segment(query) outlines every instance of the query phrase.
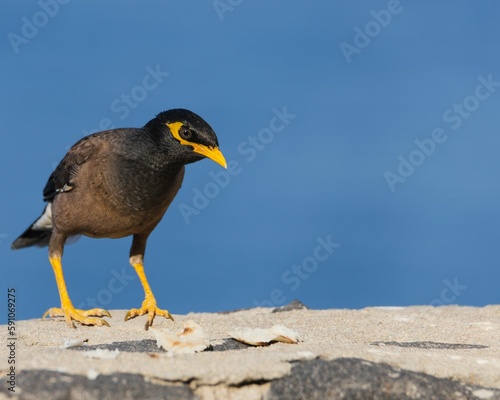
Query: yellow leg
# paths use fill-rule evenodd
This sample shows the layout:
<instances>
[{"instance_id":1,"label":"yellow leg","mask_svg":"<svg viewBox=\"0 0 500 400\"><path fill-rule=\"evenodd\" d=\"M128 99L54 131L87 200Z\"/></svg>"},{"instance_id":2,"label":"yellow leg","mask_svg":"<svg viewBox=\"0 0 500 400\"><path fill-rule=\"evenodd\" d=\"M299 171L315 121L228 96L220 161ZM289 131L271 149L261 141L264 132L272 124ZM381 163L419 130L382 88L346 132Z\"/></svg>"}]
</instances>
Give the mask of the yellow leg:
<instances>
[{"instance_id":1,"label":"yellow leg","mask_svg":"<svg viewBox=\"0 0 500 400\"><path fill-rule=\"evenodd\" d=\"M111 317L111 316L107 310L97 308L89 310L83 310L75 309L68 294L63 274L61 259L60 257L49 257L55 276L61 302L61 308L51 308L44 313L42 319L47 316L52 317L64 317L70 327L75 328L74 321L80 322L82 324L86 325L109 326L108 322L100 318L95 318L104 316Z\"/></svg>"},{"instance_id":2,"label":"yellow leg","mask_svg":"<svg viewBox=\"0 0 500 400\"><path fill-rule=\"evenodd\" d=\"M144 290L145 294L145 299L142 304L140 309L132 308L134 309L129 310L125 316L125 321L126 321L137 316L141 316L148 313L148 319L146 322L145 327L146 331L153 323L154 317L157 315L173 320L173 318L170 313L166 310L159 309L157 306L156 300L154 296L147 280L142 262L133 262L131 263L135 270L140 280Z\"/></svg>"}]
</instances>

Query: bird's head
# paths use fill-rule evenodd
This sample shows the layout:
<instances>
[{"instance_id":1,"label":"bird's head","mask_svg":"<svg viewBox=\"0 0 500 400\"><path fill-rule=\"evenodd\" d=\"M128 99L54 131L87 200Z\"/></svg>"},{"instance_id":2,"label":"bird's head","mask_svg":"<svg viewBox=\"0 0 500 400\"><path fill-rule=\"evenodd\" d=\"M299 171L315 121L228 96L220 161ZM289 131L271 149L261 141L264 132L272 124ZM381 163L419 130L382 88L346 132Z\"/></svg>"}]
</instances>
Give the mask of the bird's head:
<instances>
[{"instance_id":1,"label":"bird's head","mask_svg":"<svg viewBox=\"0 0 500 400\"><path fill-rule=\"evenodd\" d=\"M191 162L196 161L203 157L207 157L227 169L227 163L219 147L217 136L209 124L196 114L186 109L172 109L159 114L146 125L155 129L166 130L167 139L180 155L184 157L187 162Z\"/></svg>"}]
</instances>

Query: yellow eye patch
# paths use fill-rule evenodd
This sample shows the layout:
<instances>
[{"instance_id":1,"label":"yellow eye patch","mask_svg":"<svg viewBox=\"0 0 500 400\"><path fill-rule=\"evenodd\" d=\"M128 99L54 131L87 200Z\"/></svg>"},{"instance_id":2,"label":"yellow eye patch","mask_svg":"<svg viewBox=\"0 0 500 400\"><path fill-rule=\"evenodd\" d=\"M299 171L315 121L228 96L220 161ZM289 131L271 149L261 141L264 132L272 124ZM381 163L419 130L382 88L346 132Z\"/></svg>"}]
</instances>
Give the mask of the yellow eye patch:
<instances>
[{"instance_id":1,"label":"yellow eye patch","mask_svg":"<svg viewBox=\"0 0 500 400\"><path fill-rule=\"evenodd\" d=\"M192 143L188 141L181 138L179 133L180 129L185 125L181 122L175 122L171 123L167 123L168 128L169 127L172 134L181 144L186 145L191 145L192 147Z\"/></svg>"},{"instance_id":2,"label":"yellow eye patch","mask_svg":"<svg viewBox=\"0 0 500 400\"><path fill-rule=\"evenodd\" d=\"M225 158L217 147L213 147L207 146L197 143L191 142L180 137L179 131L184 125L180 122L174 122L172 123L167 123L167 125L170 129L173 136L183 145L187 145L193 147L193 151L206 157L212 160L220 165L225 168L227 168L227 164Z\"/></svg>"}]
</instances>

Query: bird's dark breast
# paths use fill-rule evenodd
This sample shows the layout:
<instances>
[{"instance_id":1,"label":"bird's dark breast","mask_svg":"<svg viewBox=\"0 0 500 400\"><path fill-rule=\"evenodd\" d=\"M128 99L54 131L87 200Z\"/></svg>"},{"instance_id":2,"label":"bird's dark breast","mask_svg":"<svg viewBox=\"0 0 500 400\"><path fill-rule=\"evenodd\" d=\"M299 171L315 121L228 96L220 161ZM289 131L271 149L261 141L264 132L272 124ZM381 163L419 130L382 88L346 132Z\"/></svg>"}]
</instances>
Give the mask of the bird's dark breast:
<instances>
[{"instance_id":1,"label":"bird's dark breast","mask_svg":"<svg viewBox=\"0 0 500 400\"><path fill-rule=\"evenodd\" d=\"M184 176L184 166L153 164L151 160L129 159L119 157L98 160L84 164L75 179L75 190L60 194L54 199L53 210L53 218L55 227L70 234L82 234L93 237L106 237L117 238L139 233L151 231L161 219L180 187Z\"/></svg>"}]
</instances>

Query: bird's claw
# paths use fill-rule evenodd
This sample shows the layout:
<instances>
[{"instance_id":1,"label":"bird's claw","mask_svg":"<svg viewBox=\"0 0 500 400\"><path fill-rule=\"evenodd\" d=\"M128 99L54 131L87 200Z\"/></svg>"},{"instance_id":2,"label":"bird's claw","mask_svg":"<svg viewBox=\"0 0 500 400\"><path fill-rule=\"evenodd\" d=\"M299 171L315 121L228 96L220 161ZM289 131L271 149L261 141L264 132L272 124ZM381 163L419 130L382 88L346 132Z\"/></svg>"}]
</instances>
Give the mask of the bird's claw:
<instances>
[{"instance_id":1,"label":"bird's claw","mask_svg":"<svg viewBox=\"0 0 500 400\"><path fill-rule=\"evenodd\" d=\"M64 308L50 308L43 314L42 319L46 317L64 317L69 326L73 328L76 328L73 321L76 321L84 325L88 325L105 326L110 327L110 324L105 320L98 317L110 317L111 319L111 314L107 310L96 308L88 310L84 310L76 309L72 307L66 307Z\"/></svg>"},{"instance_id":2,"label":"bird's claw","mask_svg":"<svg viewBox=\"0 0 500 400\"><path fill-rule=\"evenodd\" d=\"M166 310L159 309L156 305L156 301L153 299L149 299L147 298L139 309L135 308L128 311L125 316L125 321L128 321L130 319L147 314L148 314L148 318L145 324L145 330L148 330L150 326L152 326L154 319L156 315L164 317L173 321L174 319L170 313Z\"/></svg>"}]
</instances>

